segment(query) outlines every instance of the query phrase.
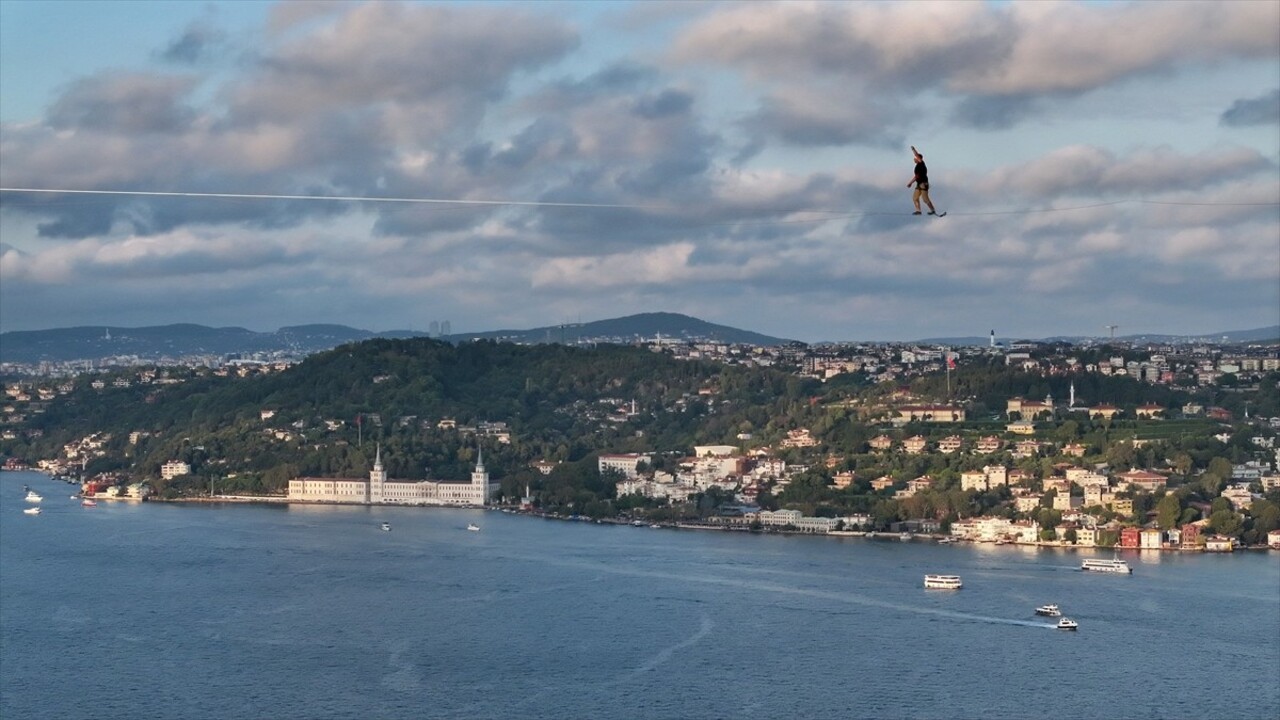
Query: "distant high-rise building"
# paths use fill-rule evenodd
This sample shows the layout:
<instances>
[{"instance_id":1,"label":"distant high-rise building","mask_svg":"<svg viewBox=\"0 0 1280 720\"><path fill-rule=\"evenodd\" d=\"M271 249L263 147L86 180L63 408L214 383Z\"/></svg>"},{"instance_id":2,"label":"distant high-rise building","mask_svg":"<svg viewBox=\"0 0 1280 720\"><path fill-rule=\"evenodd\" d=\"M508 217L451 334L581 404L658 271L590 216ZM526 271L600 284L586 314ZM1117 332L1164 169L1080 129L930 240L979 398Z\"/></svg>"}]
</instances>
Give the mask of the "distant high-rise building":
<instances>
[{"instance_id":1,"label":"distant high-rise building","mask_svg":"<svg viewBox=\"0 0 1280 720\"><path fill-rule=\"evenodd\" d=\"M990 332L989 346L993 348L996 346L996 341L995 336L993 328Z\"/></svg>"},{"instance_id":2,"label":"distant high-rise building","mask_svg":"<svg viewBox=\"0 0 1280 720\"><path fill-rule=\"evenodd\" d=\"M452 334L451 329L451 324L449 320L445 320L441 322L440 328L440 332L442 336L448 336Z\"/></svg>"},{"instance_id":3,"label":"distant high-rise building","mask_svg":"<svg viewBox=\"0 0 1280 720\"><path fill-rule=\"evenodd\" d=\"M429 336L434 337L439 336L440 326L439 321L433 320L429 324L429 328L428 332Z\"/></svg>"}]
</instances>

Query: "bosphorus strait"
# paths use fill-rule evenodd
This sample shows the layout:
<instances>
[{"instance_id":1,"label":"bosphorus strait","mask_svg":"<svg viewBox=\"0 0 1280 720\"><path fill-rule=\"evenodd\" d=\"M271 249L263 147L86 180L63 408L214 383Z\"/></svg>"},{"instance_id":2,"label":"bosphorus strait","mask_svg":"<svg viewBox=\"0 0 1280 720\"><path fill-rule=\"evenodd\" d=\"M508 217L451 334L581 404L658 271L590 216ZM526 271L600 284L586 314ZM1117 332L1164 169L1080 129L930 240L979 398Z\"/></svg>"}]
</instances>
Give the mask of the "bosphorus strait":
<instances>
[{"instance_id":1,"label":"bosphorus strait","mask_svg":"<svg viewBox=\"0 0 1280 720\"><path fill-rule=\"evenodd\" d=\"M1280 565L1276 551L1218 556L1129 552L1132 576L1080 573L1080 553L1065 550L686 531L551 521L481 510L105 502L86 509L34 473L3 473L0 484L0 715L6 718L602 718L804 717L809 718L1089 718L1274 717L1280 702ZM1054 602L1081 625L1077 633L1060 633L1033 609ZM936 571L963 576L961 591L925 591L920 578ZM23 516L22 484L45 491L41 516Z\"/></svg>"}]
</instances>

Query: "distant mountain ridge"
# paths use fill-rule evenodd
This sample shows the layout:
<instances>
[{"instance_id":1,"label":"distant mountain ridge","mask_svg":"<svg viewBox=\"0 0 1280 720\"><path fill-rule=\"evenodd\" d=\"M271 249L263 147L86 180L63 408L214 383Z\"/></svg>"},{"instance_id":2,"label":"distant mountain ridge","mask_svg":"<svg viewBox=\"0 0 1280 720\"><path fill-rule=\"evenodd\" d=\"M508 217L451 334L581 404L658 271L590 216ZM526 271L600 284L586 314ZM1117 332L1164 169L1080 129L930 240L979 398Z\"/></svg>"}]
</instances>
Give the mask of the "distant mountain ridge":
<instances>
[{"instance_id":1,"label":"distant mountain ridge","mask_svg":"<svg viewBox=\"0 0 1280 720\"><path fill-rule=\"evenodd\" d=\"M1202 343L1235 344L1280 341L1280 325L1247 330L1237 330L1195 335L1149 334L1133 334L1114 337L1115 342L1135 343L1187 344ZM1043 342L1064 342L1074 344L1102 342L1113 338L1097 336L1055 336L1043 338L1016 337L1012 338L996 336L996 342L1006 345L1012 342L1024 341ZM987 345L990 341L990 336L968 336L964 337L945 337L922 339L921 343L945 345Z\"/></svg>"},{"instance_id":2,"label":"distant mountain ridge","mask_svg":"<svg viewBox=\"0 0 1280 720\"><path fill-rule=\"evenodd\" d=\"M273 332L259 332L240 327L214 327L185 323L145 327L87 326L31 331L0 332L0 363L64 362L126 356L153 359L200 355L217 356L267 354L305 356L341 345L376 338L405 338L429 336L424 332L408 330L369 331L336 324L313 324L283 327ZM770 346L783 345L793 341L712 323L678 313L654 312L583 323L569 323L522 330L517 329L455 334L439 338L451 342L487 339L526 344L547 343L613 342L624 343L661 338ZM1122 342L1193 343L1203 342L1232 344L1280 340L1280 325L1263 328L1196 335L1130 335L1114 338ZM923 339L920 343L947 345L987 345L989 336ZM1099 342L1099 337L1057 337L1040 339L1044 342ZM1003 344L1032 338L996 338Z\"/></svg>"},{"instance_id":3,"label":"distant mountain ridge","mask_svg":"<svg viewBox=\"0 0 1280 720\"><path fill-rule=\"evenodd\" d=\"M522 343L539 343L552 342L573 343L590 341L605 342L631 342L639 340L652 340L659 337L682 340L701 340L715 342L769 346L786 344L793 341L708 322L679 313L653 312L584 323L574 323L524 330L502 330L452 335L447 338L452 341L462 341L478 339L491 339Z\"/></svg>"},{"instance_id":4,"label":"distant mountain ridge","mask_svg":"<svg viewBox=\"0 0 1280 720\"><path fill-rule=\"evenodd\" d=\"M427 333L409 330L369 331L336 324L317 324L283 327L273 332L258 332L239 327L211 327L194 324L177 324L148 327L88 326L32 331L0 332L0 363L66 362L124 356L151 358L209 355L216 356L266 354L304 356L344 344L376 338L426 337ZM701 339L729 343L768 345L786 344L787 340L707 322L677 313L647 313L620 318L577 324L558 325L524 330L506 330L451 335L438 338L454 343L484 338L519 343L629 342L661 336L680 340Z\"/></svg>"}]
</instances>

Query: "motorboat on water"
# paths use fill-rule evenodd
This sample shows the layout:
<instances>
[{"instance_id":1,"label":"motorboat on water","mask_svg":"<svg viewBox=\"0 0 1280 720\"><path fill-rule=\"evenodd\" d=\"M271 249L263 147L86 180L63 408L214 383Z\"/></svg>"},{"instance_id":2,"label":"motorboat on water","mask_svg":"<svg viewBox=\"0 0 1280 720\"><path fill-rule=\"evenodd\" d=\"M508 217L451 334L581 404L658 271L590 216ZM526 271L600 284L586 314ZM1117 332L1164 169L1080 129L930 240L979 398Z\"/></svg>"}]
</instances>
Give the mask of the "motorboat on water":
<instances>
[{"instance_id":1,"label":"motorboat on water","mask_svg":"<svg viewBox=\"0 0 1280 720\"><path fill-rule=\"evenodd\" d=\"M1056 629L1074 631L1078 630L1078 623L1075 621L1067 617L1061 617L1056 626Z\"/></svg>"},{"instance_id":2,"label":"motorboat on water","mask_svg":"<svg viewBox=\"0 0 1280 720\"><path fill-rule=\"evenodd\" d=\"M41 514L41 508L37 507L31 507L23 510L24 514L33 515L37 515Z\"/></svg>"},{"instance_id":3,"label":"motorboat on water","mask_svg":"<svg viewBox=\"0 0 1280 720\"><path fill-rule=\"evenodd\" d=\"M37 503L42 501L43 497L34 491L29 489L25 497L25 501L30 502Z\"/></svg>"},{"instance_id":4,"label":"motorboat on water","mask_svg":"<svg viewBox=\"0 0 1280 720\"><path fill-rule=\"evenodd\" d=\"M1055 604L1049 604L1035 608L1035 615L1057 617L1061 615L1060 607Z\"/></svg>"},{"instance_id":5,"label":"motorboat on water","mask_svg":"<svg viewBox=\"0 0 1280 720\"><path fill-rule=\"evenodd\" d=\"M903 532L899 534L899 540L905 542L911 541L912 537L911 533L907 532Z\"/></svg>"},{"instance_id":6,"label":"motorboat on water","mask_svg":"<svg viewBox=\"0 0 1280 720\"><path fill-rule=\"evenodd\" d=\"M391 526L389 522L382 522L381 525L381 530L385 531L389 531L391 530Z\"/></svg>"},{"instance_id":7,"label":"motorboat on water","mask_svg":"<svg viewBox=\"0 0 1280 720\"><path fill-rule=\"evenodd\" d=\"M937 541L938 544L951 544L955 542L954 538L948 536L940 538Z\"/></svg>"},{"instance_id":8,"label":"motorboat on water","mask_svg":"<svg viewBox=\"0 0 1280 720\"><path fill-rule=\"evenodd\" d=\"M928 574L924 576L924 589L962 589L962 584L961 576L956 575L948 575Z\"/></svg>"},{"instance_id":9,"label":"motorboat on water","mask_svg":"<svg viewBox=\"0 0 1280 720\"><path fill-rule=\"evenodd\" d=\"M98 504L94 499L86 498L81 501L81 505L84 507L96 507Z\"/></svg>"},{"instance_id":10,"label":"motorboat on water","mask_svg":"<svg viewBox=\"0 0 1280 720\"><path fill-rule=\"evenodd\" d=\"M1097 572L1117 574L1132 574L1132 569L1125 561L1117 558L1111 559L1085 559L1081 565L1081 570L1088 572Z\"/></svg>"},{"instance_id":11,"label":"motorboat on water","mask_svg":"<svg viewBox=\"0 0 1280 720\"><path fill-rule=\"evenodd\" d=\"M473 523L469 523L466 529L469 531L474 531L478 532L481 528L479 526Z\"/></svg>"}]
</instances>

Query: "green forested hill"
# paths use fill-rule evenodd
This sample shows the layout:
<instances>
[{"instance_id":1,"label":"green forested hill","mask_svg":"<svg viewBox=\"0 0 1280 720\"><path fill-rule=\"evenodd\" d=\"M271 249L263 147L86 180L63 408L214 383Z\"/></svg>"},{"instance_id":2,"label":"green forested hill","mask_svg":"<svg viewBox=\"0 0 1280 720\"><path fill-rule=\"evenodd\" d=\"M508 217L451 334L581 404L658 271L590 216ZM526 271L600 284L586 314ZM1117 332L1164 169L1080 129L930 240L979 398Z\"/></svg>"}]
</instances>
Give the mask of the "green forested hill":
<instances>
[{"instance_id":1,"label":"green forested hill","mask_svg":"<svg viewBox=\"0 0 1280 720\"><path fill-rule=\"evenodd\" d=\"M367 472L374 447L381 443L389 471L397 478L463 478L469 471L478 442L484 442L487 463L497 476L523 470L532 459L579 460L596 451L687 449L695 442L733 443L737 433L747 431L786 432L791 414L808 412L806 400L817 384L778 372L685 361L637 348L611 345L585 349L554 345L524 346L483 341L455 345L423 338L399 340L377 339L334 348L279 373L243 379L196 372L177 385L138 384L93 390L84 378L74 392L52 401L26 424L40 436L5 448L12 455L54 458L63 444L96 433L110 434L109 459L94 460L94 470L126 469L154 478L163 462L178 458L192 463L194 475L250 484L245 489L279 490L290 476L305 475L360 476ZM446 417L463 426L505 422L512 438L508 445L437 427ZM275 411L264 421L262 411Z\"/></svg>"},{"instance_id":2,"label":"green forested hill","mask_svg":"<svg viewBox=\"0 0 1280 720\"><path fill-rule=\"evenodd\" d=\"M602 452L651 452L659 469L674 469L673 459L701 444L772 446L790 463L810 467L779 499L814 509L823 502L856 509L893 508L861 486L882 473L905 479L929 472L950 492L961 472L992 460L971 454L879 455L869 452L868 441L882 431L896 436L1003 433L1004 400L1012 396L1065 398L1072 381L1081 404L1110 403L1126 407L1153 401L1174 411L1190 394L1125 378L1086 375L1042 377L994 363L973 362L951 373L920 376L909 383L911 402L960 402L970 410L970 421L959 425L912 425L892 430L882 423L903 387L899 381L873 386L858 372L823 383L773 369L684 360L643 348L615 345L586 348L479 341L455 345L425 338L364 340L319 353L284 371L247 377L224 376L210 369L136 368L78 378L73 391L27 406L17 432L0 441L0 454L29 460L62 457L70 444L102 439L102 453L87 463L87 474L115 471L150 481L161 494L201 493L216 482L220 492L280 492L297 476L364 477L379 446L392 478L465 480L482 448L486 465L509 499L531 486L550 507L583 507L612 499L613 482L596 471L595 455ZM1083 443L1094 459L1121 468L1175 460L1191 469L1203 468L1221 448L1207 437L1214 424L1099 422L1078 415L1042 429L1054 441ZM819 444L814 448L778 450L778 441L796 428L807 428ZM830 474L838 469L857 470L859 486L841 495L829 487ZM171 459L190 463L192 474L169 483L158 479L160 467ZM1275 406L1274 383L1248 396L1257 410ZM529 464L537 459L562 463L548 478L537 473ZM1168 436L1177 441L1168 447L1118 442ZM1019 461L1033 470L1056 461L1046 456ZM1246 437L1231 459L1248 451Z\"/></svg>"}]
</instances>

